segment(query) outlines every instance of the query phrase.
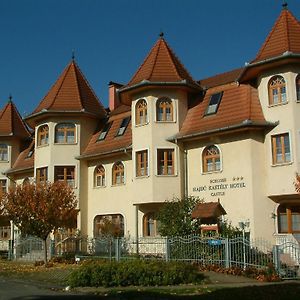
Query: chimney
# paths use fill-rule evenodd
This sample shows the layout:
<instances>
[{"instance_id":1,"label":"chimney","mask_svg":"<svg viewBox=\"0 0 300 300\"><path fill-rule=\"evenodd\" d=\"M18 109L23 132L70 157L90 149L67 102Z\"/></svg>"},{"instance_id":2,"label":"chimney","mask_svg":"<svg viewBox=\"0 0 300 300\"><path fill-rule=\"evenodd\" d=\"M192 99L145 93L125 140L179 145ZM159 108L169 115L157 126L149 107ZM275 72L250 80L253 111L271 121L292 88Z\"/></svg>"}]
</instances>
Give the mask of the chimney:
<instances>
[{"instance_id":1,"label":"chimney","mask_svg":"<svg viewBox=\"0 0 300 300\"><path fill-rule=\"evenodd\" d=\"M109 87L109 107L110 111L112 111L117 108L120 104L119 98L117 94L116 90L122 86L123 85L110 81L108 85Z\"/></svg>"}]
</instances>

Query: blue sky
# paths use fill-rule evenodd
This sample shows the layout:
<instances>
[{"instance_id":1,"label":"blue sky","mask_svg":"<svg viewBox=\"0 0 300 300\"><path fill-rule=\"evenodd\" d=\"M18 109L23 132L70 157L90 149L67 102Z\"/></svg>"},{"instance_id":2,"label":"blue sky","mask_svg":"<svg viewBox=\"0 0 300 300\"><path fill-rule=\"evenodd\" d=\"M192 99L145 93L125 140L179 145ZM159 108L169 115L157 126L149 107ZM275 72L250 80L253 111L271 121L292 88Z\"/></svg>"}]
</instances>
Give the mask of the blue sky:
<instances>
[{"instance_id":1,"label":"blue sky","mask_svg":"<svg viewBox=\"0 0 300 300\"><path fill-rule=\"evenodd\" d=\"M233 0L229 1L219 0L97 0L0 0L0 35L1 39L0 62L0 107L5 105L11 92L14 101L22 115L31 113L70 61L74 48L76 61L101 101L106 107L108 102L108 82L113 81L123 83L127 83L156 41L161 30L165 33L165 38L171 47L191 74L197 80L243 66L247 62L253 59L280 13L282 0ZM300 0L288 0L288 8L300 20Z\"/></svg>"}]
</instances>

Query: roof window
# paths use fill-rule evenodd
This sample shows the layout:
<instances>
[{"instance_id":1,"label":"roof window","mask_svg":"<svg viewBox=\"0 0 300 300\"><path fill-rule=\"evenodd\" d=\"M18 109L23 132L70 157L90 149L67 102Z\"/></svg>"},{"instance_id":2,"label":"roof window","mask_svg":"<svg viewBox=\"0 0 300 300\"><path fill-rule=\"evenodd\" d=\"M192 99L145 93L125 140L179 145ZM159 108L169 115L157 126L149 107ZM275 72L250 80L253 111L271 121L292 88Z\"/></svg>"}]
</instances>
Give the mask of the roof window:
<instances>
[{"instance_id":1,"label":"roof window","mask_svg":"<svg viewBox=\"0 0 300 300\"><path fill-rule=\"evenodd\" d=\"M97 140L98 141L104 140L112 124L112 122L108 122L110 123L106 123L103 128Z\"/></svg>"},{"instance_id":2,"label":"roof window","mask_svg":"<svg viewBox=\"0 0 300 300\"><path fill-rule=\"evenodd\" d=\"M130 117L127 117L123 119L116 135L117 136L122 136L124 133L130 121Z\"/></svg>"},{"instance_id":3,"label":"roof window","mask_svg":"<svg viewBox=\"0 0 300 300\"><path fill-rule=\"evenodd\" d=\"M223 91L211 95L209 104L205 112L205 115L208 115L215 114L217 111L222 98L223 92Z\"/></svg>"},{"instance_id":4,"label":"roof window","mask_svg":"<svg viewBox=\"0 0 300 300\"><path fill-rule=\"evenodd\" d=\"M34 144L30 149L26 157L27 158L31 158L34 152Z\"/></svg>"}]
</instances>

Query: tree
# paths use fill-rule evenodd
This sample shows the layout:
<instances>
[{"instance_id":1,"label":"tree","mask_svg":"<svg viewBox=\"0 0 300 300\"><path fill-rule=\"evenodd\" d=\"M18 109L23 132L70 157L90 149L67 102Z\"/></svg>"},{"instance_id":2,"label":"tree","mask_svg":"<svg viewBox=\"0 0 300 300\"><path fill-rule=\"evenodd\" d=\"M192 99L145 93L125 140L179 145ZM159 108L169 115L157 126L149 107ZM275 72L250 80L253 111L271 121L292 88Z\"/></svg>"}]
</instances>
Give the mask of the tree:
<instances>
[{"instance_id":1,"label":"tree","mask_svg":"<svg viewBox=\"0 0 300 300\"><path fill-rule=\"evenodd\" d=\"M157 214L157 220L159 224L159 231L162 236L184 236L192 234L199 231L200 224L199 220L193 219L191 218L192 212L197 204L203 202L199 198L193 197L186 197L182 199L174 198L170 201L166 201Z\"/></svg>"},{"instance_id":2,"label":"tree","mask_svg":"<svg viewBox=\"0 0 300 300\"><path fill-rule=\"evenodd\" d=\"M64 183L60 182L49 183L49 182L44 184L27 183L22 185L17 185L16 187L9 189L8 193L4 194L0 201L0 211L11 220L20 230L22 235L30 235L39 237L44 241L45 255L45 262L47 262L47 253L46 240L51 232L59 228L74 228L76 225L77 209L76 211L77 203L76 196L71 188Z\"/></svg>"},{"instance_id":3,"label":"tree","mask_svg":"<svg viewBox=\"0 0 300 300\"><path fill-rule=\"evenodd\" d=\"M296 176L294 184L296 192L299 193L300 193L300 176L297 172L296 175Z\"/></svg>"}]
</instances>

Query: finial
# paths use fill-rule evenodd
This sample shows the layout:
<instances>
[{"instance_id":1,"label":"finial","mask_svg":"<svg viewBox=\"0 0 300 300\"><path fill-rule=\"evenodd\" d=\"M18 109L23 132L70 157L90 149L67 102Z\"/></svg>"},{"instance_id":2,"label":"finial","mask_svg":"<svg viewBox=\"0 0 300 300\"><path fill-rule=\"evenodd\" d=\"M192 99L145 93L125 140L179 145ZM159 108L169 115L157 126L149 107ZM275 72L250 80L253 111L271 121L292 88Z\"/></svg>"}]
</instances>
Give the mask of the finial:
<instances>
[{"instance_id":1,"label":"finial","mask_svg":"<svg viewBox=\"0 0 300 300\"><path fill-rule=\"evenodd\" d=\"M7 102L11 103L12 101L12 96L10 92L9 97L9 101Z\"/></svg>"},{"instance_id":2,"label":"finial","mask_svg":"<svg viewBox=\"0 0 300 300\"><path fill-rule=\"evenodd\" d=\"M287 1L283 0L283 4L282 5L283 9L287 9L288 4Z\"/></svg>"},{"instance_id":3,"label":"finial","mask_svg":"<svg viewBox=\"0 0 300 300\"><path fill-rule=\"evenodd\" d=\"M163 38L164 37L164 33L161 31L159 35L160 38Z\"/></svg>"},{"instance_id":4,"label":"finial","mask_svg":"<svg viewBox=\"0 0 300 300\"><path fill-rule=\"evenodd\" d=\"M72 59L74 62L75 58L75 51L76 50L72 49Z\"/></svg>"}]
</instances>

